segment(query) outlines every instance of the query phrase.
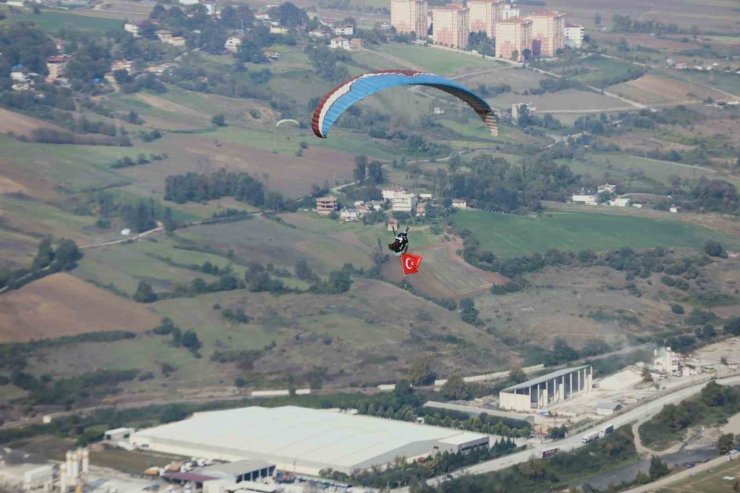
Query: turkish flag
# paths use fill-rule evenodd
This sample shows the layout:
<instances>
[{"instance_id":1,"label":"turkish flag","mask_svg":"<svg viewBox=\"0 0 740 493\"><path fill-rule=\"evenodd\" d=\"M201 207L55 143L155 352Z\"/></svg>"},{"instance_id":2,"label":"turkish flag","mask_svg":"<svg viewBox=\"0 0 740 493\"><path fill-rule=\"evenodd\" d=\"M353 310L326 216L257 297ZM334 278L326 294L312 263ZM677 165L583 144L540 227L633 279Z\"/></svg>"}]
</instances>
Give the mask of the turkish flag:
<instances>
[{"instance_id":1,"label":"turkish flag","mask_svg":"<svg viewBox=\"0 0 740 493\"><path fill-rule=\"evenodd\" d=\"M404 275L406 275L418 273L421 262L423 258L422 256L405 253L401 257L402 264Z\"/></svg>"}]
</instances>

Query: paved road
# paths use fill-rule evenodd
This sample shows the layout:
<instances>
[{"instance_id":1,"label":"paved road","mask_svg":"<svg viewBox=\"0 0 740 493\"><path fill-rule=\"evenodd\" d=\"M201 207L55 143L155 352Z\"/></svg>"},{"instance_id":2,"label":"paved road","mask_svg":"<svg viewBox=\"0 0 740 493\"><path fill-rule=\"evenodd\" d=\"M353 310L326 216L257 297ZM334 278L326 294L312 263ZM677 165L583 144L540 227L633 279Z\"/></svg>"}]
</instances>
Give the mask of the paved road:
<instances>
[{"instance_id":1,"label":"paved road","mask_svg":"<svg viewBox=\"0 0 740 493\"><path fill-rule=\"evenodd\" d=\"M675 391L659 397L654 400L634 407L614 418L603 422L580 433L569 436L564 439L536 445L529 449L462 469L454 474L482 474L501 470L528 461L531 456L540 457L542 451L557 447L562 451L569 451L583 446L582 437L597 432L607 425L613 425L615 429L636 420L657 414L666 404L675 404L696 394L705 386L706 382L702 382ZM717 382L724 385L740 385L740 375L735 375L718 379ZM438 476L427 481L427 484L435 485L445 481L445 476ZM409 493L408 487L391 490L395 493Z\"/></svg>"},{"instance_id":2,"label":"paved road","mask_svg":"<svg viewBox=\"0 0 740 493\"><path fill-rule=\"evenodd\" d=\"M689 478L694 475L701 472L711 470L711 469L727 462L731 459L728 455L718 457L705 463L699 464L690 469L686 469L677 473L658 480L649 484L637 487L627 490L622 493L650 493L659 491L659 489L667 486L673 483Z\"/></svg>"}]
</instances>

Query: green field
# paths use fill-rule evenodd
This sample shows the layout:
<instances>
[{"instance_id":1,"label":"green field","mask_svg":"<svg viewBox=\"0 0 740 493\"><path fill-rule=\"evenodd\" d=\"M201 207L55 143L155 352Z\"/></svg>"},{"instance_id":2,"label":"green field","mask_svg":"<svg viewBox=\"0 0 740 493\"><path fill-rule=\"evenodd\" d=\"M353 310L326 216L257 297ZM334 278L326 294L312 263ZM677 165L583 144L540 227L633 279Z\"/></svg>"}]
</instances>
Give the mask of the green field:
<instances>
[{"instance_id":1,"label":"green field","mask_svg":"<svg viewBox=\"0 0 740 493\"><path fill-rule=\"evenodd\" d=\"M88 16L63 12L47 11L42 11L42 13L37 15L33 14L26 14L10 17L3 22L9 23L32 22L39 26L40 28L50 32L56 32L64 27L69 26L79 30L94 31L103 31L118 30L123 28L123 21L119 20Z\"/></svg>"},{"instance_id":2,"label":"green field","mask_svg":"<svg viewBox=\"0 0 740 493\"><path fill-rule=\"evenodd\" d=\"M693 493L697 492L706 493L729 493L736 491L734 488L740 478L740 460L734 460L715 467L708 471L704 471L696 474L691 478L677 482L672 485L655 490L661 493ZM724 479L730 477L734 479Z\"/></svg>"},{"instance_id":3,"label":"green field","mask_svg":"<svg viewBox=\"0 0 740 493\"><path fill-rule=\"evenodd\" d=\"M458 53L428 46L410 45L395 43L389 43L376 48L380 52L407 61L411 64L416 65L428 70L444 75L462 71L462 69L472 69L495 68L502 63L491 59L485 59L479 56Z\"/></svg>"},{"instance_id":4,"label":"green field","mask_svg":"<svg viewBox=\"0 0 740 493\"><path fill-rule=\"evenodd\" d=\"M588 68L591 72L575 76L574 79L584 83L600 87L604 87L608 85L607 80L612 80L616 77L626 76L629 70L635 67L631 63L616 60L597 57L593 57L584 60L581 66Z\"/></svg>"},{"instance_id":5,"label":"green field","mask_svg":"<svg viewBox=\"0 0 740 493\"><path fill-rule=\"evenodd\" d=\"M715 239L727 245L738 245L738 240L711 230L675 221L658 220L629 216L621 216L593 213L549 212L535 219L521 216L490 213L479 211L461 211L453 216L455 225L460 229L470 229L480 242L483 249L489 249L500 256L514 256L538 252L542 253L552 248L568 251L587 249L598 251L622 247L647 248L658 246L677 247L701 247L708 239Z\"/></svg>"}]
</instances>

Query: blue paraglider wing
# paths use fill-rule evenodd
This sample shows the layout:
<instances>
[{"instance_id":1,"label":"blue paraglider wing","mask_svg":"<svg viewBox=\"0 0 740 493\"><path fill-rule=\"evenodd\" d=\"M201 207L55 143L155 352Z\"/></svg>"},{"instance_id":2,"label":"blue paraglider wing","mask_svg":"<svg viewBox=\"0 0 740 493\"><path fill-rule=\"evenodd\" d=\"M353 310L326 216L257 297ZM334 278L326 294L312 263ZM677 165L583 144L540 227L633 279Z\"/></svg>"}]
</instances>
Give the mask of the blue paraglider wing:
<instances>
[{"instance_id":1,"label":"blue paraglider wing","mask_svg":"<svg viewBox=\"0 0 740 493\"><path fill-rule=\"evenodd\" d=\"M406 70L387 70L363 74L341 84L324 96L315 110L312 121L312 129L319 138L326 138L335 121L351 106L369 96L383 90L395 87L414 85L429 86L443 91L460 99L472 107L490 130L493 136L498 135L498 122L493 110L486 101L459 82L435 74Z\"/></svg>"}]
</instances>

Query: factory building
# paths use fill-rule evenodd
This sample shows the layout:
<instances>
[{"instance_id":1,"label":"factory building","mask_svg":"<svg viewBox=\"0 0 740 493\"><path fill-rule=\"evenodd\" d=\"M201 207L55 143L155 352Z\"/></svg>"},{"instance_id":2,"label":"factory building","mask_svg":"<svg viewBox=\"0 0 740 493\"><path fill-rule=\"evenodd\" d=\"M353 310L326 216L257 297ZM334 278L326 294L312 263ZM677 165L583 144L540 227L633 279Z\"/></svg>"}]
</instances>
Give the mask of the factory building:
<instances>
[{"instance_id":1,"label":"factory building","mask_svg":"<svg viewBox=\"0 0 740 493\"><path fill-rule=\"evenodd\" d=\"M291 406L268 408L254 406L237 409L197 413L187 420L138 431L133 435L132 442L137 448L178 455L209 458L224 461L265 461L283 471L315 475L321 470L330 468L347 474L391 463L398 457L414 458L446 452L456 453L489 446L489 435L346 413L333 410L320 410ZM204 470L196 473L203 476L214 474Z\"/></svg>"},{"instance_id":2,"label":"factory building","mask_svg":"<svg viewBox=\"0 0 740 493\"><path fill-rule=\"evenodd\" d=\"M499 393L499 407L503 409L525 412L543 408L549 405L569 399L575 395L590 392L592 388L592 368L589 364L584 366L563 369L504 389Z\"/></svg>"}]
</instances>

